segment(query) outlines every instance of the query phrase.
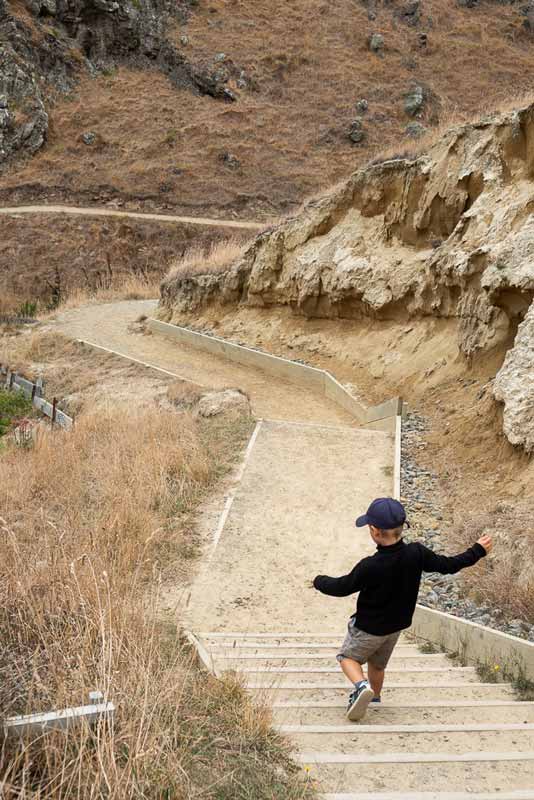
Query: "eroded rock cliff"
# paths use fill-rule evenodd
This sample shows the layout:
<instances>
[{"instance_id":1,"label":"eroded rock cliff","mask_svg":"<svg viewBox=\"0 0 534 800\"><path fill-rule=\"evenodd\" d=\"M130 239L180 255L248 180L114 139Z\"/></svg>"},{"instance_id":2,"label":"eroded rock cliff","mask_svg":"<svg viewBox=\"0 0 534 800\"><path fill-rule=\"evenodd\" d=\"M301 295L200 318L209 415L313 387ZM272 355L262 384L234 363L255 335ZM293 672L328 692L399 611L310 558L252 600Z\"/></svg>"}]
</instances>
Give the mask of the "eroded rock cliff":
<instances>
[{"instance_id":1,"label":"eroded rock cliff","mask_svg":"<svg viewBox=\"0 0 534 800\"><path fill-rule=\"evenodd\" d=\"M427 153L415 158L400 157L367 166L324 199L307 204L301 214L258 236L239 261L223 272L212 274L208 263L205 274L192 276L178 273L163 282L161 302L167 316L178 320L182 312L196 312L212 303L266 307L289 306L295 313L311 317L386 320L428 315L457 321L459 354L470 360L498 347L511 346L496 384L496 397L504 403L504 429L511 442L534 450L534 385L520 377L534 372L534 347L525 345L532 332L532 313L525 319L534 297L534 105L448 130ZM525 318L518 337L513 341L518 328ZM523 396L517 403L518 386Z\"/></svg>"}]
</instances>

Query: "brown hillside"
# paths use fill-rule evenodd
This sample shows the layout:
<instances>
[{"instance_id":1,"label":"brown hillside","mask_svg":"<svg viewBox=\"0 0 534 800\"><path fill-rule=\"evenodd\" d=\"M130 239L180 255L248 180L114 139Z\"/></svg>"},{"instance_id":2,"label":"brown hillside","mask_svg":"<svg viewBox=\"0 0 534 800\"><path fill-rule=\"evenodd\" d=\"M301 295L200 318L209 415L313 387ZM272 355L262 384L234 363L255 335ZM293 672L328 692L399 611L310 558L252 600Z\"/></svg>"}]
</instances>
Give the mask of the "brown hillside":
<instances>
[{"instance_id":1,"label":"brown hillside","mask_svg":"<svg viewBox=\"0 0 534 800\"><path fill-rule=\"evenodd\" d=\"M239 0L201 0L185 15L169 18L165 33L168 43L202 74L216 74L237 99L230 103L170 79L157 63L119 56L114 49L91 75L78 45L60 21L32 15L19 1L7 6L33 41L61 42L70 68L68 91L50 90L47 95L48 139L33 157L20 151L0 165L0 203L59 201L87 205L119 201L133 209L171 209L193 214L266 220L294 211L306 196L322 192L380 153L423 149L437 130L456 118L472 118L477 110L506 104L526 87L524 78L534 73L534 44L520 6L481 1L475 8L460 7L457 0L421 0L418 15L401 15L411 5L403 0L371 6L355 0L342 0L334 6L321 0L261 0L252 4ZM81 219L74 223L28 218L0 223L0 275L2 288L23 300L46 296L50 279L59 269L63 283L81 287L88 283L80 266L93 275L106 263L106 239L113 239L112 257L121 272L144 265L161 275L167 265L170 249L181 255L185 240L202 241L221 234L197 229L186 236L178 229L174 236L166 226L135 223L136 234L123 243L116 241L114 226ZM425 103L419 116L409 118L404 109L406 92L416 84L425 90ZM366 137L357 145L347 137L351 124L359 116ZM417 142L405 134L409 122L425 125L429 135ZM374 32L384 36L384 53L370 52L369 39ZM356 102L363 99L369 104L366 112L357 111ZM83 143L82 134L94 133L93 144Z\"/></svg>"},{"instance_id":2,"label":"brown hillside","mask_svg":"<svg viewBox=\"0 0 534 800\"><path fill-rule=\"evenodd\" d=\"M429 95L420 121L431 128L455 116L470 116L481 107L494 107L517 93L534 69L534 42L524 28L524 19L518 7L481 1L476 8L460 8L456 0L423 0L419 21L408 25L398 14L408 4L399 2L377 7L375 20L361 1L341 0L334 6L321 0L254 2L215 0L198 2L187 23L174 22L168 35L192 62L213 64L218 53L227 58L214 66L229 74L227 85L238 98L233 104L175 87L162 73L123 67L92 78L85 74L67 97L61 97L51 111L49 143L27 164L13 163L3 181L5 198L16 187L24 198L40 196L55 188L55 195L97 200L100 194L136 199L185 210L263 218L292 208L307 196L352 173L356 166L392 144L402 150L409 118L404 110L404 96L412 84L420 84ZM367 139L364 145L354 145L348 138L349 125L358 116L356 101L366 99L370 107L361 115ZM370 52L368 42L373 32L383 34L385 45L383 56ZM97 134L95 145L85 145L80 136L88 130ZM224 161L225 152L238 158L240 166ZM421 34L427 34L427 47L421 45Z\"/></svg>"}]
</instances>

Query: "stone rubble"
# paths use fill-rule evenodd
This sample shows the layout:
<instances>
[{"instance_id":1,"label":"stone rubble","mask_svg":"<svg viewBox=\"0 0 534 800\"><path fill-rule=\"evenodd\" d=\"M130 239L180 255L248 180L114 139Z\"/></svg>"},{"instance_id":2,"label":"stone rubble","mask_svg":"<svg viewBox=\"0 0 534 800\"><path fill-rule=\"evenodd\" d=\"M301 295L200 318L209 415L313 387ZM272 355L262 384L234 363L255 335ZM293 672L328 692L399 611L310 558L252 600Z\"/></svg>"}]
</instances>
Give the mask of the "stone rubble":
<instances>
[{"instance_id":1,"label":"stone rubble","mask_svg":"<svg viewBox=\"0 0 534 800\"><path fill-rule=\"evenodd\" d=\"M403 424L402 448L401 495L407 509L408 519L412 525L403 538L407 541L420 541L431 549L447 555L452 553L446 542L442 543L444 512L436 497L435 487L439 480L437 475L420 467L418 461L418 453L425 448L425 435L427 428L424 418L411 412ZM419 599L421 605L455 615L514 636L534 641L534 625L520 619L504 620L499 609L477 604L464 593L461 575L445 576L430 572L423 577Z\"/></svg>"}]
</instances>

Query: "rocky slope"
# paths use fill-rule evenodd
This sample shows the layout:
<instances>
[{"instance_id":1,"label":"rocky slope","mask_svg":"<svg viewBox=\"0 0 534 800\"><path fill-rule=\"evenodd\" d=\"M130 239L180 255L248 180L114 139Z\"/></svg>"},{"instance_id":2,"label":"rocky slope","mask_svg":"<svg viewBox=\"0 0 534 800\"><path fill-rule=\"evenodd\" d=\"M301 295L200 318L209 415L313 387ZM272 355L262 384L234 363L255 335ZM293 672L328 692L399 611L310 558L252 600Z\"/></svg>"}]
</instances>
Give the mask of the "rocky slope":
<instances>
[{"instance_id":1,"label":"rocky slope","mask_svg":"<svg viewBox=\"0 0 534 800\"><path fill-rule=\"evenodd\" d=\"M34 155L47 140L49 128L48 108L57 96L67 95L74 89L81 72L96 74L98 70L108 70L118 63L125 62L141 67L154 66L170 78L175 86L229 101L234 97L217 75L201 64L192 64L166 36L171 20L184 23L195 0L35 0L29 0L24 4L18 0L0 0L0 163L19 149Z\"/></svg>"},{"instance_id":2,"label":"rocky slope","mask_svg":"<svg viewBox=\"0 0 534 800\"><path fill-rule=\"evenodd\" d=\"M262 219L297 209L303 198L351 174L357 166L389 148L406 149L454 115L472 115L474 109L506 101L534 68L534 35L528 19L530 3L446 0L340 0L334 5L321 0L257 0L253 3L237 0L7 0L0 0L0 78L2 147L0 200L24 202L53 195L66 201L97 199L105 192L109 199L149 202L170 207ZM8 155L36 153L30 160Z\"/></svg>"},{"instance_id":3,"label":"rocky slope","mask_svg":"<svg viewBox=\"0 0 534 800\"><path fill-rule=\"evenodd\" d=\"M533 343L534 251L534 105L450 129L426 154L411 158L400 157L368 165L325 198L308 204L302 213L258 237L240 260L224 272L192 276L179 272L162 283L162 313L176 320L210 306L285 307L308 318L332 318L359 321L386 321L433 317L452 321L456 330L458 355L470 361L508 350L505 362L495 381L495 397L504 404L504 430L511 443L534 451L534 350Z\"/></svg>"}]
</instances>

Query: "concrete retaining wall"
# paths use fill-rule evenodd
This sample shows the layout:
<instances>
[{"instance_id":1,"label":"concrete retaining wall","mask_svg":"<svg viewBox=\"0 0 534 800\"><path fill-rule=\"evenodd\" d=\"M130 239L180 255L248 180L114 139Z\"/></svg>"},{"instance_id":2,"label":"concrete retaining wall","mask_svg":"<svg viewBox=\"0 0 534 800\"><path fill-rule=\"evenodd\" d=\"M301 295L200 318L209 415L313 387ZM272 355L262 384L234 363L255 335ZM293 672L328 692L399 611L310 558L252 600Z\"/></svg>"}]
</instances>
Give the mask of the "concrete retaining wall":
<instances>
[{"instance_id":1,"label":"concrete retaining wall","mask_svg":"<svg viewBox=\"0 0 534 800\"><path fill-rule=\"evenodd\" d=\"M449 614L420 606L417 606L412 629L414 634L443 648L450 652L456 652L467 661L485 664L491 667L498 666L500 673L507 673L517 678L525 678L534 682L534 643L497 631Z\"/></svg>"},{"instance_id":2,"label":"concrete retaining wall","mask_svg":"<svg viewBox=\"0 0 534 800\"><path fill-rule=\"evenodd\" d=\"M367 408L349 393L329 372L243 346L215 337L200 333L178 326L156 320L151 318L147 323L151 332L163 335L200 350L223 357L242 365L261 369L274 376L323 393L351 414L361 425L373 429L395 433L395 418L403 403L398 397L371 408Z\"/></svg>"}]
</instances>

